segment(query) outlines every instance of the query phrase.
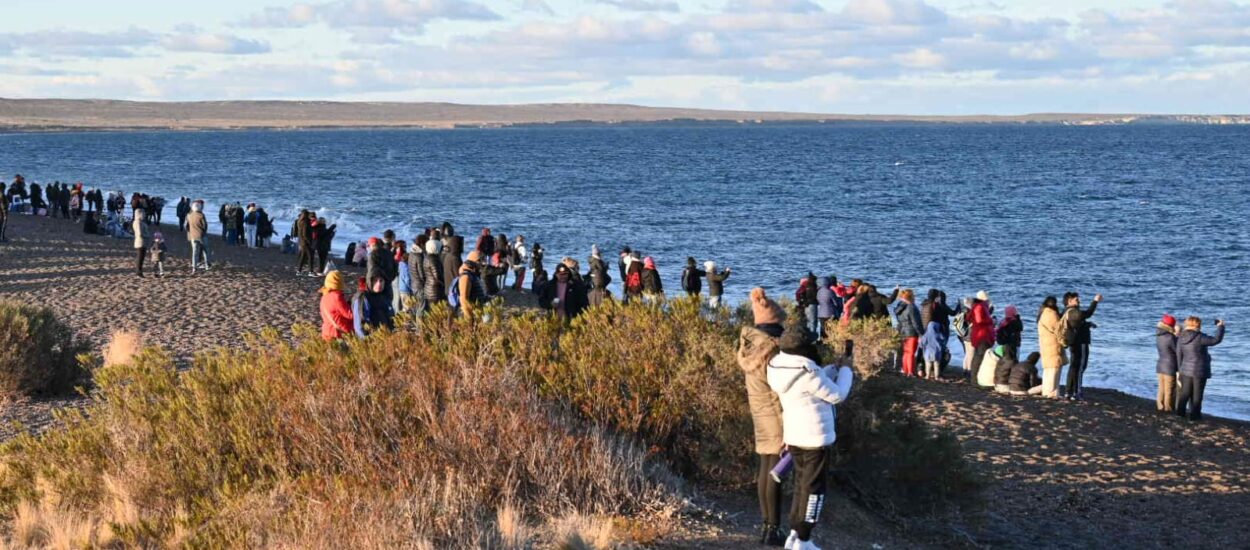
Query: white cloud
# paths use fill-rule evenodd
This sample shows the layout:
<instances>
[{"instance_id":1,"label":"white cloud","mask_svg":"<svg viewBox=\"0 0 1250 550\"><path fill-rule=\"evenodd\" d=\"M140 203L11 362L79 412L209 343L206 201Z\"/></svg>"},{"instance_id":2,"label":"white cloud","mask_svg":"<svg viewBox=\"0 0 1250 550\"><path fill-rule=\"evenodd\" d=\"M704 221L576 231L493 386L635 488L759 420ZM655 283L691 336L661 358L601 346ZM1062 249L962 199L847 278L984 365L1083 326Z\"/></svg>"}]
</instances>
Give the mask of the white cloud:
<instances>
[{"instance_id":1,"label":"white cloud","mask_svg":"<svg viewBox=\"0 0 1250 550\"><path fill-rule=\"evenodd\" d=\"M268 53L271 49L267 42L260 40L251 40L225 34L215 33L192 32L194 33L180 33L167 35L161 38L160 43L166 49L172 51L213 53L222 54L236 54L240 55Z\"/></svg>"},{"instance_id":2,"label":"white cloud","mask_svg":"<svg viewBox=\"0 0 1250 550\"><path fill-rule=\"evenodd\" d=\"M671 12L675 13L681 11L680 7L675 1L667 0L593 0L598 3L610 5L625 11L644 12Z\"/></svg>"},{"instance_id":3,"label":"white cloud","mask_svg":"<svg viewBox=\"0 0 1250 550\"><path fill-rule=\"evenodd\" d=\"M423 33L428 24L437 20L463 20L492 21L502 19L499 14L482 4L466 0L336 0L323 3L302 3L287 7L270 7L252 15L243 22L247 26L262 28L296 28L319 24L335 29L352 29L355 37L367 42L386 42L376 38L380 36L389 38L395 35L414 35ZM529 7L543 7L545 3L540 2Z\"/></svg>"},{"instance_id":4,"label":"white cloud","mask_svg":"<svg viewBox=\"0 0 1250 550\"><path fill-rule=\"evenodd\" d=\"M521 12L528 12L548 16L554 16L555 12L545 0L523 0L521 7Z\"/></svg>"}]
</instances>

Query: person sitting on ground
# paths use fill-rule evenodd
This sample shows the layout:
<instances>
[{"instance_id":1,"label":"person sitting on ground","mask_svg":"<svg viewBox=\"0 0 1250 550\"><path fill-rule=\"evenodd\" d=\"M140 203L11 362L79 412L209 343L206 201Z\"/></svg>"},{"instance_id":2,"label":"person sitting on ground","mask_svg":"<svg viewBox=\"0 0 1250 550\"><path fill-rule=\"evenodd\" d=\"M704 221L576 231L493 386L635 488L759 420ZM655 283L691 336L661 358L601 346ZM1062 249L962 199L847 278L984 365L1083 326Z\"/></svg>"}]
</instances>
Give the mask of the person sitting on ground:
<instances>
[{"instance_id":1,"label":"person sitting on ground","mask_svg":"<svg viewBox=\"0 0 1250 550\"><path fill-rule=\"evenodd\" d=\"M1156 402L1158 412L1174 412L1177 389L1176 379L1178 370L1177 339L1177 320L1171 315L1165 314L1156 327L1156 338L1158 357L1156 364L1158 387Z\"/></svg>"},{"instance_id":2,"label":"person sitting on ground","mask_svg":"<svg viewBox=\"0 0 1250 550\"><path fill-rule=\"evenodd\" d=\"M1038 352L1031 352L1024 362L1016 362L1011 366L1009 378L1009 393L1015 396L1038 395L1042 394L1042 382L1037 372L1037 365L1042 355Z\"/></svg>"},{"instance_id":3,"label":"person sitting on ground","mask_svg":"<svg viewBox=\"0 0 1250 550\"><path fill-rule=\"evenodd\" d=\"M335 270L327 273L323 287L320 291L321 295L319 311L322 322L321 335L324 340L330 341L339 339L353 333L355 322L352 311L345 296L346 283L342 272Z\"/></svg>"},{"instance_id":4,"label":"person sitting on ground","mask_svg":"<svg viewBox=\"0 0 1250 550\"><path fill-rule=\"evenodd\" d=\"M568 321L574 319L584 311L589 305L587 290L583 283L572 276L572 270L563 263L556 266L553 281L545 286L539 297L539 306Z\"/></svg>"},{"instance_id":5,"label":"person sitting on ground","mask_svg":"<svg viewBox=\"0 0 1250 550\"><path fill-rule=\"evenodd\" d=\"M767 377L769 385L778 396L782 411L783 439L795 464L794 493L789 521L792 530L785 546L796 550L819 550L811 540L814 527L818 523L826 492L830 450L836 439L836 422L834 406L846 400L852 388L853 374L850 367L834 365L820 366L811 358L817 355L813 335L801 325L794 324L787 328L778 342L779 352L768 364Z\"/></svg>"},{"instance_id":6,"label":"person sitting on ground","mask_svg":"<svg viewBox=\"0 0 1250 550\"><path fill-rule=\"evenodd\" d=\"M1221 344L1225 332L1224 320L1216 320L1216 336L1210 336L1201 332L1202 320L1194 315L1185 320L1185 330L1177 337L1177 355L1181 384L1180 391L1176 406L1176 413L1193 421L1202 421L1202 403L1206 384L1211 376L1211 359L1208 348Z\"/></svg>"}]
</instances>

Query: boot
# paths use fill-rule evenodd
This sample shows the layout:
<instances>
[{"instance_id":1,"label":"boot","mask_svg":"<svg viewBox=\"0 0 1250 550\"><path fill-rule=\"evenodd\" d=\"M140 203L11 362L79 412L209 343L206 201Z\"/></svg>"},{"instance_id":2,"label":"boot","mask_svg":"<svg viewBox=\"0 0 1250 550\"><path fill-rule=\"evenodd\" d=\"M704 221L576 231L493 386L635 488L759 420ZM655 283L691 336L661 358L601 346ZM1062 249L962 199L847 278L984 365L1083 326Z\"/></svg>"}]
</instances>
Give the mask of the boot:
<instances>
[{"instance_id":1,"label":"boot","mask_svg":"<svg viewBox=\"0 0 1250 550\"><path fill-rule=\"evenodd\" d=\"M771 524L764 524L761 529L760 545L776 547L783 547L786 540L783 536L779 527Z\"/></svg>"}]
</instances>

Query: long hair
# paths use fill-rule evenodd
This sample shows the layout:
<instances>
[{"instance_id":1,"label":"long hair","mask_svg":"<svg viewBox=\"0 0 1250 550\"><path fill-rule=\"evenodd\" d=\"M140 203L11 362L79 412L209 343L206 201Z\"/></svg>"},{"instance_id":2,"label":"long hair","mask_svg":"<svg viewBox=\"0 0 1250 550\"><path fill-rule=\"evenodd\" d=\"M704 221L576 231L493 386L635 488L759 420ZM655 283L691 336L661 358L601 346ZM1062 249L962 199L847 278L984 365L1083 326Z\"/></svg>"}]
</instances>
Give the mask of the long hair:
<instances>
[{"instance_id":1,"label":"long hair","mask_svg":"<svg viewBox=\"0 0 1250 550\"><path fill-rule=\"evenodd\" d=\"M1051 295L1046 297L1043 301L1039 309L1037 319L1039 320L1044 312L1048 309L1058 312L1057 299L1055 296Z\"/></svg>"}]
</instances>

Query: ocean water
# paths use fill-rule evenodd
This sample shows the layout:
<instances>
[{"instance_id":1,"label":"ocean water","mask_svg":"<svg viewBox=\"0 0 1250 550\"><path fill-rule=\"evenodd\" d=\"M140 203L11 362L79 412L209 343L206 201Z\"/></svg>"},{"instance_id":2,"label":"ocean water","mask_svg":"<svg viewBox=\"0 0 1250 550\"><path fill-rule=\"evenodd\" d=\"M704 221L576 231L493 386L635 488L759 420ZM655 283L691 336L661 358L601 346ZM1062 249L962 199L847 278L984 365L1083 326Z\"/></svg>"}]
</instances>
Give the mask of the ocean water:
<instances>
[{"instance_id":1,"label":"ocean water","mask_svg":"<svg viewBox=\"0 0 1250 550\"><path fill-rule=\"evenodd\" d=\"M340 226L338 248L391 227L406 240L421 228L449 220L466 236L486 227L545 245L549 266L566 254L584 261L595 242L611 261L621 246L630 245L656 258L667 289L674 293L687 255L734 268L725 292L736 303L756 284L786 296L809 270L846 279L860 276L882 287L943 288L952 301L986 288L999 309L1015 303L1026 319L1025 353L1036 348L1035 312L1044 296L1076 289L1088 300L1102 292L1087 383L1154 397L1154 325L1164 312L1228 321L1227 341L1213 350L1214 376L1207 388L1207 412L1250 419L1250 310L1245 293L1250 255L1250 127L1177 126L786 125L671 125L431 131L174 132L0 134L0 172L44 183L59 180L168 197L167 221L179 195L206 199L212 220L221 201L258 202L277 218L282 233L300 207L314 209Z\"/></svg>"}]
</instances>

